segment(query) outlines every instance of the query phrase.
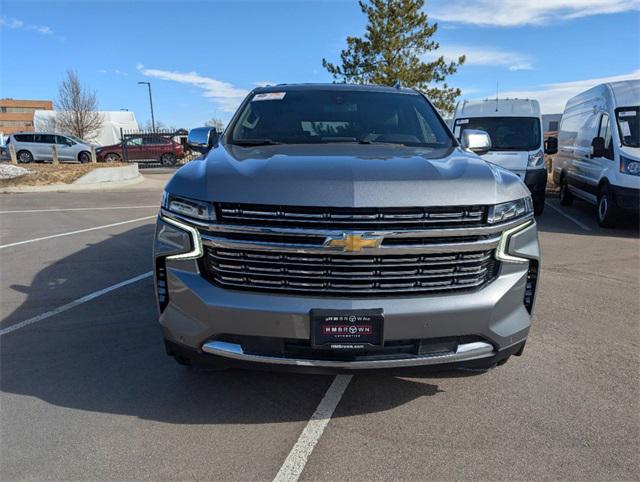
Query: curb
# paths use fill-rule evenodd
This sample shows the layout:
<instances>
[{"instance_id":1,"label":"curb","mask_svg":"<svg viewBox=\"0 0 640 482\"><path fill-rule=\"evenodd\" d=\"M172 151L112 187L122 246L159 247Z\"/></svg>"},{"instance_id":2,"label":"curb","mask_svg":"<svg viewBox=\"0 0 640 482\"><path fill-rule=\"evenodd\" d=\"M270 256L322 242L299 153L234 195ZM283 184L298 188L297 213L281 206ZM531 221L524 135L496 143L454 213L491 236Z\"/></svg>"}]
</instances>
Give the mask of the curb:
<instances>
[{"instance_id":1,"label":"curb","mask_svg":"<svg viewBox=\"0 0 640 482\"><path fill-rule=\"evenodd\" d=\"M13 193L42 192L66 192L89 191L97 191L110 190L116 188L129 186L138 184L144 181L144 177L139 174L136 178L117 181L103 182L80 184L56 184L40 186L21 186L4 188L0 188L0 194Z\"/></svg>"}]
</instances>

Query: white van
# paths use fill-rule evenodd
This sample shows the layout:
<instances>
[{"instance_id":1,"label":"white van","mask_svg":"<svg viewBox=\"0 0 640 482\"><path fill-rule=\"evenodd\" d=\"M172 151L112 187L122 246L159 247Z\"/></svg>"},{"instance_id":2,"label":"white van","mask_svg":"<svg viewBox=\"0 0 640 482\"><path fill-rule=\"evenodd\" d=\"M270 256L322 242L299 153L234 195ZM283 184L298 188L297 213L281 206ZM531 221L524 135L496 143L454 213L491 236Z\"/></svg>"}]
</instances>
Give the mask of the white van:
<instances>
[{"instance_id":1,"label":"white van","mask_svg":"<svg viewBox=\"0 0 640 482\"><path fill-rule=\"evenodd\" d=\"M560 185L560 201L562 205L571 205L575 196L597 206L597 218L600 225L607 227L613 226L621 213L628 210L638 216L640 201L640 79L601 84L582 93L567 102L560 126L558 141L559 151L554 162L553 177L556 184Z\"/></svg>"},{"instance_id":2,"label":"white van","mask_svg":"<svg viewBox=\"0 0 640 482\"><path fill-rule=\"evenodd\" d=\"M538 100L522 99L487 99L483 100L464 100L457 105L453 122L454 133L459 140L464 129L479 129L487 132L491 139L492 146L489 152L481 156L486 160L512 171L522 179L532 193L535 214L540 215L544 208L547 175L544 163L544 144L540 108Z\"/></svg>"}]
</instances>

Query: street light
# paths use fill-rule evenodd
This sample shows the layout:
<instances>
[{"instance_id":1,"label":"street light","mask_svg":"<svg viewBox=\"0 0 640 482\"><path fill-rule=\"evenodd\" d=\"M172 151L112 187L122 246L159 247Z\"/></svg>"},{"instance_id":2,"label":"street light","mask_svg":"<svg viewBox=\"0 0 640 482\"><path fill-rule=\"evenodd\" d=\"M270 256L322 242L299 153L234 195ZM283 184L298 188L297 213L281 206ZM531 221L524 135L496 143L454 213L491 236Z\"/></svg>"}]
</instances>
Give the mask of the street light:
<instances>
[{"instance_id":1,"label":"street light","mask_svg":"<svg viewBox=\"0 0 640 482\"><path fill-rule=\"evenodd\" d=\"M151 83L149 82L143 81L139 81L138 84L146 84L148 88L150 106L152 127L153 132L155 132L155 124L153 107L151 89Z\"/></svg>"}]
</instances>

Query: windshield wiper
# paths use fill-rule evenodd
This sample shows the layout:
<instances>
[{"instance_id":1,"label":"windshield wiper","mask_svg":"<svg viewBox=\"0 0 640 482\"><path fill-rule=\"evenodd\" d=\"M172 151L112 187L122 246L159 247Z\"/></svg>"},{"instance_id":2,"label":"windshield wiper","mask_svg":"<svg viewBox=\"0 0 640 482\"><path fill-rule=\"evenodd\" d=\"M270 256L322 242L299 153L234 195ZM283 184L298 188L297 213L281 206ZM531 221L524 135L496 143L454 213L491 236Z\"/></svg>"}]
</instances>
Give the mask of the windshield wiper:
<instances>
[{"instance_id":1,"label":"windshield wiper","mask_svg":"<svg viewBox=\"0 0 640 482\"><path fill-rule=\"evenodd\" d=\"M243 146L252 146L273 145L279 145L283 143L275 141L266 138L264 139L237 139L232 141L232 144Z\"/></svg>"},{"instance_id":2,"label":"windshield wiper","mask_svg":"<svg viewBox=\"0 0 640 482\"><path fill-rule=\"evenodd\" d=\"M393 145L406 146L405 144L401 142L388 141L384 141L368 140L364 139L358 141L358 144L374 144L389 145Z\"/></svg>"}]
</instances>

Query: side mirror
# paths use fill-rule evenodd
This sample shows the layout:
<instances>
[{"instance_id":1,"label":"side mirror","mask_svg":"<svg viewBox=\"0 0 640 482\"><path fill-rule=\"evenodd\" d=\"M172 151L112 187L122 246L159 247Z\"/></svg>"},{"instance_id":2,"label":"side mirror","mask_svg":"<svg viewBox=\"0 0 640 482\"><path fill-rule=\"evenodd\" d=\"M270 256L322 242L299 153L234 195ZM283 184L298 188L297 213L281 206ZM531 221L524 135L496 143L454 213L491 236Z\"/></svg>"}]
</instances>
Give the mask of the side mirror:
<instances>
[{"instance_id":1,"label":"side mirror","mask_svg":"<svg viewBox=\"0 0 640 482\"><path fill-rule=\"evenodd\" d=\"M218 140L218 134L213 127L202 127L198 128L195 128L190 131L187 138L187 144L192 150L203 153L207 152L217 144Z\"/></svg>"},{"instance_id":2,"label":"side mirror","mask_svg":"<svg viewBox=\"0 0 640 482\"><path fill-rule=\"evenodd\" d=\"M591 156L594 158L600 157L604 157L606 153L605 150L605 142L604 138L600 137L596 137L592 139L591 148Z\"/></svg>"},{"instance_id":3,"label":"side mirror","mask_svg":"<svg viewBox=\"0 0 640 482\"><path fill-rule=\"evenodd\" d=\"M492 146L490 137L488 133L481 130L466 129L462 131L461 140L462 147L479 155L482 155L488 152Z\"/></svg>"},{"instance_id":4,"label":"side mirror","mask_svg":"<svg viewBox=\"0 0 640 482\"><path fill-rule=\"evenodd\" d=\"M558 139L555 137L548 137L545 141L544 148L544 152L549 155L558 153Z\"/></svg>"}]
</instances>

